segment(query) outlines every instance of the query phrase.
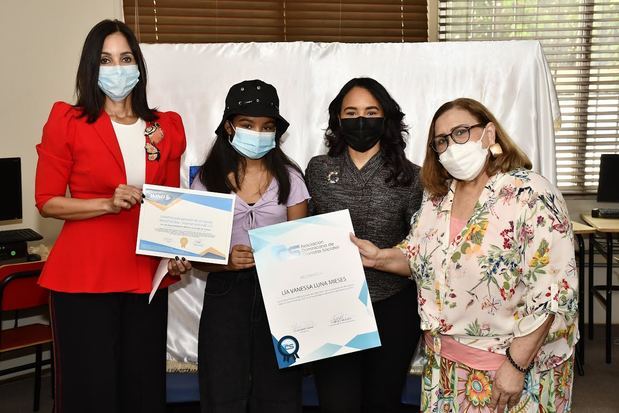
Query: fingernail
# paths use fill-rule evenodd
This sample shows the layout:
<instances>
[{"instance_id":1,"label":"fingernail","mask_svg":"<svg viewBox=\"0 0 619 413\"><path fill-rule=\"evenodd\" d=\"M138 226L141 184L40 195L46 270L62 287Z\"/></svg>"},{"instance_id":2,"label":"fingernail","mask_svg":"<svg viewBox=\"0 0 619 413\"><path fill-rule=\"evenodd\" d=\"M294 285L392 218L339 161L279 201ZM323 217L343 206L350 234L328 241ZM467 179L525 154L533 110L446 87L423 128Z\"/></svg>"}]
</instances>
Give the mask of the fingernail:
<instances>
[{"instance_id":1,"label":"fingernail","mask_svg":"<svg viewBox=\"0 0 619 413\"><path fill-rule=\"evenodd\" d=\"M178 261L179 261L179 257L177 256L175 256L175 260Z\"/></svg>"},{"instance_id":2,"label":"fingernail","mask_svg":"<svg viewBox=\"0 0 619 413\"><path fill-rule=\"evenodd\" d=\"M183 258L181 259L183 262L186 261L185 257L181 257Z\"/></svg>"},{"instance_id":3,"label":"fingernail","mask_svg":"<svg viewBox=\"0 0 619 413\"><path fill-rule=\"evenodd\" d=\"M145 203L144 202L144 200L141 200L141 204Z\"/></svg>"},{"instance_id":4,"label":"fingernail","mask_svg":"<svg viewBox=\"0 0 619 413\"><path fill-rule=\"evenodd\" d=\"M145 194L142 194L142 198L145 198L146 197Z\"/></svg>"}]
</instances>

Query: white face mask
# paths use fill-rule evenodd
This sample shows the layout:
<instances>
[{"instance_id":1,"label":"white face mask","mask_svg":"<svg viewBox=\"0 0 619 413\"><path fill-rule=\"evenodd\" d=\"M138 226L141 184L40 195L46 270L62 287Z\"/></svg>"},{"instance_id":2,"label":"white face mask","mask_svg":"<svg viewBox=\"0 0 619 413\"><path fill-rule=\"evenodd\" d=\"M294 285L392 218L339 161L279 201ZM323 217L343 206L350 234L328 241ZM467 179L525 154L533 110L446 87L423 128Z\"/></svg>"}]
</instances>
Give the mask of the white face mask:
<instances>
[{"instance_id":1,"label":"white face mask","mask_svg":"<svg viewBox=\"0 0 619 413\"><path fill-rule=\"evenodd\" d=\"M439 155L439 161L454 178L464 181L470 181L476 178L482 170L486 162L489 153L488 148L482 148L482 140L486 130L484 129L481 138L477 141L469 141L463 144L459 144L451 142L446 151Z\"/></svg>"}]
</instances>

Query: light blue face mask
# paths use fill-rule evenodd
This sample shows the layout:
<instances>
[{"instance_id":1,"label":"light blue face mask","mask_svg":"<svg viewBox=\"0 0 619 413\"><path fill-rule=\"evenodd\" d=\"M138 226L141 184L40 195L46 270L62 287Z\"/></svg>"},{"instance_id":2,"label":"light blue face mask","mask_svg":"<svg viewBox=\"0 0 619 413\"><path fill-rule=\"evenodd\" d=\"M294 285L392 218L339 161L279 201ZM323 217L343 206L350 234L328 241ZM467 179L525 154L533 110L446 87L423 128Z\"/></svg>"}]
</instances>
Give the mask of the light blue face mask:
<instances>
[{"instance_id":1,"label":"light blue face mask","mask_svg":"<svg viewBox=\"0 0 619 413\"><path fill-rule=\"evenodd\" d=\"M230 143L235 150L242 155L250 159L259 159L263 157L276 146L275 140L276 132L259 132L238 127L240 128L234 128L235 134Z\"/></svg>"},{"instance_id":2,"label":"light blue face mask","mask_svg":"<svg viewBox=\"0 0 619 413\"><path fill-rule=\"evenodd\" d=\"M98 85L101 90L111 99L115 101L120 101L126 98L131 92L139 80L140 73L137 65L129 65L123 66L117 65L115 66L100 66L99 70Z\"/></svg>"}]
</instances>

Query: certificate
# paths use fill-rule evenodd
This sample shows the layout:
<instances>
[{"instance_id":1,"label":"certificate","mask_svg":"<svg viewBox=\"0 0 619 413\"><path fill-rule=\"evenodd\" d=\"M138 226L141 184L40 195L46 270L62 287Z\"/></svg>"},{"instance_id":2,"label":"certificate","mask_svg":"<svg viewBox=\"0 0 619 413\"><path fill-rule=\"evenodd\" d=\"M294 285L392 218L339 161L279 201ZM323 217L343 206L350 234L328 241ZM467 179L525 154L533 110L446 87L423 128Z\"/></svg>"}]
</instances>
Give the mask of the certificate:
<instances>
[{"instance_id":1,"label":"certificate","mask_svg":"<svg viewBox=\"0 0 619 413\"><path fill-rule=\"evenodd\" d=\"M380 340L358 248L350 241L349 234L354 232L348 209L251 230L249 233L278 365L282 368L380 346Z\"/></svg>"},{"instance_id":2,"label":"certificate","mask_svg":"<svg viewBox=\"0 0 619 413\"><path fill-rule=\"evenodd\" d=\"M235 195L151 185L145 184L143 188L144 200L140 212L136 253L140 254L171 258L181 256L193 261L220 264L227 264L230 245L235 199Z\"/></svg>"}]
</instances>

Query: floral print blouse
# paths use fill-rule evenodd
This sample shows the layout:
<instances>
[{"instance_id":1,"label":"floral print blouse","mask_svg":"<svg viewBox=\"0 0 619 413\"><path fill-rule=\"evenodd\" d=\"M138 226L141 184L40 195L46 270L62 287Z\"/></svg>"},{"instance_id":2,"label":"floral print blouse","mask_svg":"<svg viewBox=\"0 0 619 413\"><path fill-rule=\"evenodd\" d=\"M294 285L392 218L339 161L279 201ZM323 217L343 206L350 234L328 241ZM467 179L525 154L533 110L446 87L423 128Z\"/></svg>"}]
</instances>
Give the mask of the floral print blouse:
<instances>
[{"instance_id":1,"label":"floral print blouse","mask_svg":"<svg viewBox=\"0 0 619 413\"><path fill-rule=\"evenodd\" d=\"M507 173L499 173L491 177L482 192L471 217L453 243L449 241L450 219L456 181L451 183L448 194L441 198L430 198L426 192L421 207L412 219L410 234L398 246L408 258L413 280L417 281L422 329L432 333L452 336L459 343L503 355L514 337L528 335L542 325L551 313L555 316L551 329L536 359L537 366L541 371L554 367L570 357L578 337L577 324L577 302L578 280L574 254L573 235L566 205L559 191L539 174L523 169L518 169Z\"/></svg>"}]
</instances>

